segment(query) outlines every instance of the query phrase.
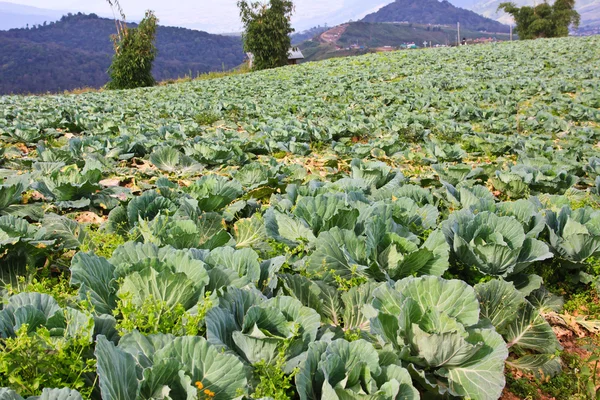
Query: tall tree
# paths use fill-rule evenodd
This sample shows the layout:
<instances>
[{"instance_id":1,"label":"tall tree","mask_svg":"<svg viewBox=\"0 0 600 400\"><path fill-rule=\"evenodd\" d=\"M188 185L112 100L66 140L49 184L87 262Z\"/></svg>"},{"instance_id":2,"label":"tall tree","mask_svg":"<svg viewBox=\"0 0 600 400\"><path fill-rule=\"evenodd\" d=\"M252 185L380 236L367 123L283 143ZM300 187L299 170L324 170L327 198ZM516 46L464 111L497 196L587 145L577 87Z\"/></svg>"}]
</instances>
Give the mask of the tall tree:
<instances>
[{"instance_id":1,"label":"tall tree","mask_svg":"<svg viewBox=\"0 0 600 400\"><path fill-rule=\"evenodd\" d=\"M516 24L516 31L520 39L530 39L560 37L568 36L570 26L577 28L580 21L580 15L575 9L575 0L556 0L552 6L545 1L533 7L527 6L517 7L515 3L509 2L501 3L497 10L503 10L514 17Z\"/></svg>"},{"instance_id":2,"label":"tall tree","mask_svg":"<svg viewBox=\"0 0 600 400\"><path fill-rule=\"evenodd\" d=\"M253 54L253 68L258 70L279 67L287 64L291 43L290 34L295 31L291 26L291 19L294 9L293 0L271 0L267 3L257 2L250 3L246 0L242 0L238 2L241 19L245 28L243 36L245 51Z\"/></svg>"},{"instance_id":3,"label":"tall tree","mask_svg":"<svg viewBox=\"0 0 600 400\"><path fill-rule=\"evenodd\" d=\"M146 11L145 17L140 23L137 28L129 28L126 26L116 35L112 35L115 51L112 63L109 69L109 73L111 80L106 87L110 89L128 89L142 87L152 86L156 83L152 75L152 68L157 52L155 43L158 20L152 11Z\"/></svg>"}]
</instances>

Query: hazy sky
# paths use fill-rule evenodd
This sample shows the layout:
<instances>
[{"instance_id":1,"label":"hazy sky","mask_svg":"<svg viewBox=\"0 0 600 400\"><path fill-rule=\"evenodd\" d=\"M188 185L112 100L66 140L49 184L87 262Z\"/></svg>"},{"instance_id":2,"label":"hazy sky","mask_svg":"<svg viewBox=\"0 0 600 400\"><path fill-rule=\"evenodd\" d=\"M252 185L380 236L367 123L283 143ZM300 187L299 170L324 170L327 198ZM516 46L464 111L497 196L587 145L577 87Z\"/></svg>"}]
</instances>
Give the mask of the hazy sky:
<instances>
[{"instance_id":1,"label":"hazy sky","mask_svg":"<svg viewBox=\"0 0 600 400\"><path fill-rule=\"evenodd\" d=\"M159 18L162 25L182 26L216 32L231 32L240 30L240 24L235 0L119 0L129 19L139 19L147 8L154 10ZM295 0L296 10L293 21L298 30L306 29L317 24L329 23L330 25L361 17L392 1L393 0ZM74 11L93 12L104 15L110 14L110 9L105 0L5 0L14 3L42 8Z\"/></svg>"}]
</instances>

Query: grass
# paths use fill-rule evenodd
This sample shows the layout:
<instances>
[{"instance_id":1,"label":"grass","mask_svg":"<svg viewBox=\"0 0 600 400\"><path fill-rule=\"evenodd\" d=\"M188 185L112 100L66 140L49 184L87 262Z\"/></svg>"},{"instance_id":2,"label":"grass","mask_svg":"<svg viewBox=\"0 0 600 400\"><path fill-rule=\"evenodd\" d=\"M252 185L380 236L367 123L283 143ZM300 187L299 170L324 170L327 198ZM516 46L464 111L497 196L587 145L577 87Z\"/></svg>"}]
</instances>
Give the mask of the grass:
<instances>
[{"instance_id":1,"label":"grass","mask_svg":"<svg viewBox=\"0 0 600 400\"><path fill-rule=\"evenodd\" d=\"M589 287L585 290L580 290L570 294L568 299L564 305L564 311L565 311L572 315L584 315L588 317L588 319L600 319L600 302L598 298L598 294L593 287Z\"/></svg>"},{"instance_id":2,"label":"grass","mask_svg":"<svg viewBox=\"0 0 600 400\"><path fill-rule=\"evenodd\" d=\"M214 71L206 73L199 74L194 77L187 74L183 77L175 79L171 79L163 81L158 83L158 86L165 86L169 85L194 81L199 81L215 79L245 74L251 72L251 70L246 63L245 63L240 66L234 69L227 71L226 70L220 71Z\"/></svg>"},{"instance_id":3,"label":"grass","mask_svg":"<svg viewBox=\"0 0 600 400\"><path fill-rule=\"evenodd\" d=\"M507 385L506 387L509 392L521 399L532 399L532 400L553 398L557 400L578 400L595 399L590 395L589 384L590 379L592 379L590 367L594 367L589 362L595 354L587 355L583 355L573 352L564 351L561 355L561 359L563 367L563 372L555 377L547 379L540 379L529 377L516 377L512 371L506 375ZM598 337L577 340L578 345L584 347L591 344L590 348L593 347L598 348Z\"/></svg>"},{"instance_id":4,"label":"grass","mask_svg":"<svg viewBox=\"0 0 600 400\"><path fill-rule=\"evenodd\" d=\"M244 74L251 72L250 67L245 63L231 70L215 71L204 73L199 73L194 78L191 74L186 74L185 76L173 79L168 79L157 83L157 86L165 86L182 83L215 79ZM88 93L95 93L104 91L104 88L83 87L70 90L66 90L61 94L68 95L76 95ZM44 94L31 94L31 96L45 96L53 93L46 93Z\"/></svg>"}]
</instances>

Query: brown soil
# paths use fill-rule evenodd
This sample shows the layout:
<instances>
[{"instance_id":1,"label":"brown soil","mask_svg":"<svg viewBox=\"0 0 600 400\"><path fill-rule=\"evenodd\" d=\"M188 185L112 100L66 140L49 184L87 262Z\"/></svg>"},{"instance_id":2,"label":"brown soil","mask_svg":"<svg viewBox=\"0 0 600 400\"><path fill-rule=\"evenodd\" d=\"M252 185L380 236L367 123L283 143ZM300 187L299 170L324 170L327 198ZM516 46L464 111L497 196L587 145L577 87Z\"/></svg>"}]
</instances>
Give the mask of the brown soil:
<instances>
[{"instance_id":1,"label":"brown soil","mask_svg":"<svg viewBox=\"0 0 600 400\"><path fill-rule=\"evenodd\" d=\"M101 224L106 221L107 217L102 217L92 212L82 212L74 219L78 222L84 224L90 223L93 224Z\"/></svg>"},{"instance_id":2,"label":"brown soil","mask_svg":"<svg viewBox=\"0 0 600 400\"><path fill-rule=\"evenodd\" d=\"M320 35L320 40L325 43L336 43L345 31L349 25L347 24L344 24L337 26L325 32Z\"/></svg>"}]
</instances>

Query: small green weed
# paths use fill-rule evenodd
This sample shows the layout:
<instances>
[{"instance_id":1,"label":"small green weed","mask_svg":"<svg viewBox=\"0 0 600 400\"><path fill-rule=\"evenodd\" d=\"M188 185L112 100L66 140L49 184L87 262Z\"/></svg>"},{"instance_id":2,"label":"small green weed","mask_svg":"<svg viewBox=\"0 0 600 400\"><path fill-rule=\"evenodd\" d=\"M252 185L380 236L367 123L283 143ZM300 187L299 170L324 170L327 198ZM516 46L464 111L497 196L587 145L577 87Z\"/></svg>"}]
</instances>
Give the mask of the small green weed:
<instances>
[{"instance_id":1,"label":"small green weed","mask_svg":"<svg viewBox=\"0 0 600 400\"><path fill-rule=\"evenodd\" d=\"M67 276L62 274L54 277L50 276L41 276L31 277L27 279L23 276L19 277L16 285L7 284L5 288L9 297L10 296L27 292L34 292L51 295L58 303L62 307L66 306L71 301L77 297L77 289L71 286Z\"/></svg>"},{"instance_id":2,"label":"small green weed","mask_svg":"<svg viewBox=\"0 0 600 400\"><path fill-rule=\"evenodd\" d=\"M0 387L10 387L22 396L31 396L40 395L43 388L61 388L65 387L78 390L84 398L89 398L95 384L90 385L85 374L93 374L96 369L96 361L93 357L87 358L85 354L91 354L89 338L84 336L66 339L59 339L52 337L46 328L40 328L32 335L28 335L28 325L23 325L16 333L16 337L0 340Z\"/></svg>"},{"instance_id":3,"label":"small green weed","mask_svg":"<svg viewBox=\"0 0 600 400\"><path fill-rule=\"evenodd\" d=\"M526 378L516 378L511 374L507 374L506 378L507 386L508 390L519 398L522 399L537 399L539 395L538 394L536 383Z\"/></svg>"},{"instance_id":4,"label":"small green weed","mask_svg":"<svg viewBox=\"0 0 600 400\"><path fill-rule=\"evenodd\" d=\"M127 293L121 296L113 313L120 320L117 324L117 329L123 333L130 332L136 330L144 334L169 333L175 335L189 335L194 336L203 334L205 329L204 321L207 312L213 305L210 292L206 292L205 296L198 304L198 312L193 314L188 311L180 304L173 306L169 306L166 302L155 299L151 296L146 297L141 305L136 305L131 294Z\"/></svg>"},{"instance_id":5,"label":"small green weed","mask_svg":"<svg viewBox=\"0 0 600 400\"><path fill-rule=\"evenodd\" d=\"M349 342L357 341L358 340L362 338L361 332L362 331L358 328L355 329L351 329L344 331L344 338Z\"/></svg>"},{"instance_id":6,"label":"small green weed","mask_svg":"<svg viewBox=\"0 0 600 400\"><path fill-rule=\"evenodd\" d=\"M198 114L194 117L194 121L200 125L207 126L211 125L222 118L221 116L215 113L207 111Z\"/></svg>"},{"instance_id":7,"label":"small green weed","mask_svg":"<svg viewBox=\"0 0 600 400\"><path fill-rule=\"evenodd\" d=\"M295 376L298 372L297 368L290 374L285 374L286 354L293 341L299 334L299 327L297 324L295 330L291 337L285 340L279 349L276 359L270 363L263 360L257 363L253 364L254 371L259 383L256 387L252 397L256 399L265 398L271 398L274 400L290 400L295 398L295 391L292 382Z\"/></svg>"},{"instance_id":8,"label":"small green weed","mask_svg":"<svg viewBox=\"0 0 600 400\"><path fill-rule=\"evenodd\" d=\"M357 266L354 266L351 272L351 278L344 278L338 275L335 270L329 270L333 278L338 285L338 290L346 292L350 290L350 289L354 287L359 286L368 282L368 278L363 275L359 275L357 272Z\"/></svg>"},{"instance_id":9,"label":"small green weed","mask_svg":"<svg viewBox=\"0 0 600 400\"><path fill-rule=\"evenodd\" d=\"M126 242L126 238L124 238L120 235L107 232L104 230L91 226L86 227L87 239L83 244L80 251L87 252L92 252L98 256L103 257L107 259L111 257L115 249L122 245Z\"/></svg>"},{"instance_id":10,"label":"small green weed","mask_svg":"<svg viewBox=\"0 0 600 400\"><path fill-rule=\"evenodd\" d=\"M581 290L575 293L570 294L564 305L564 310L570 314L581 314L585 315L590 319L600 319L600 303L598 299L596 291L592 288L587 288L587 290Z\"/></svg>"}]
</instances>

